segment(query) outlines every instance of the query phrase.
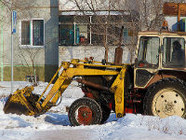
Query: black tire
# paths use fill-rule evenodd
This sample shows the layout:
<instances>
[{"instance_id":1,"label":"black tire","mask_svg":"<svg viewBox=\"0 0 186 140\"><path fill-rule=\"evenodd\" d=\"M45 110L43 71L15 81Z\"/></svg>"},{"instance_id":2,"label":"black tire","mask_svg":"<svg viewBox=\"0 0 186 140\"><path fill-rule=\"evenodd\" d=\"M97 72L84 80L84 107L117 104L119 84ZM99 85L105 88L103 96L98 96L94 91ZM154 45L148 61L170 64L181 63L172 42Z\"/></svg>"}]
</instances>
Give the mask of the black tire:
<instances>
[{"instance_id":1,"label":"black tire","mask_svg":"<svg viewBox=\"0 0 186 140\"><path fill-rule=\"evenodd\" d=\"M101 107L95 100L85 97L83 97L73 102L69 109L69 111L68 115L70 123L74 126L84 125L101 124L102 118L102 111Z\"/></svg>"},{"instance_id":2,"label":"black tire","mask_svg":"<svg viewBox=\"0 0 186 140\"><path fill-rule=\"evenodd\" d=\"M175 115L185 118L186 118L186 86L184 82L178 79L166 78L168 79L164 79L154 84L150 87L149 88L145 96L143 104L144 112L144 114L149 115L153 115L158 116L162 118L170 116Z\"/></svg>"},{"instance_id":3,"label":"black tire","mask_svg":"<svg viewBox=\"0 0 186 140\"><path fill-rule=\"evenodd\" d=\"M109 118L111 111L107 106L103 105L101 106L102 110L102 121L101 122L102 124Z\"/></svg>"}]
</instances>

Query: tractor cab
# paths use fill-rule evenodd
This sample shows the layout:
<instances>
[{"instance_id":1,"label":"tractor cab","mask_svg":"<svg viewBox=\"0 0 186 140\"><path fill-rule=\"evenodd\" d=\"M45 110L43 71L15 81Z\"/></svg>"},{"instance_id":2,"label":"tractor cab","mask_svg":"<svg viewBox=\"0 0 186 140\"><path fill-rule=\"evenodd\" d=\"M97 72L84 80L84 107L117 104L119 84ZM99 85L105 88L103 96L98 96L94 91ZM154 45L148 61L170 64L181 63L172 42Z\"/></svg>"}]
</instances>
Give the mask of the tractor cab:
<instances>
[{"instance_id":1,"label":"tractor cab","mask_svg":"<svg viewBox=\"0 0 186 140\"><path fill-rule=\"evenodd\" d=\"M138 88L145 88L150 85L155 81L156 81L154 78L156 74L157 74L161 71L163 71L167 73L169 71L169 75L174 75L176 72L173 71L184 71L186 70L186 66L185 62L186 58L185 56L186 52L185 48L186 34L181 33L161 32L140 32L139 35L137 48L136 52L137 56L136 62L135 60L134 77L134 86ZM174 74L170 74L171 72ZM154 80L153 82L151 81Z\"/></svg>"}]
</instances>

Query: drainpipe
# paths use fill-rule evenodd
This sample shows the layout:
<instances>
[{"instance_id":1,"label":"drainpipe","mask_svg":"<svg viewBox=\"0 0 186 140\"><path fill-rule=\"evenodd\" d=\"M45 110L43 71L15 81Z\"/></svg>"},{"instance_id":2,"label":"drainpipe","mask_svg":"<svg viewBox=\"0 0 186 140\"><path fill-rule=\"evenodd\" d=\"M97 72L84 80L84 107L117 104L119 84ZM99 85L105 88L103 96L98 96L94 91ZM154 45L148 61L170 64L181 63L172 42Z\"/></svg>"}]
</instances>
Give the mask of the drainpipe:
<instances>
[{"instance_id":1,"label":"drainpipe","mask_svg":"<svg viewBox=\"0 0 186 140\"><path fill-rule=\"evenodd\" d=\"M1 61L0 64L1 62L1 81L3 81L3 72L4 74L3 66L4 68L3 59L3 44L4 46L3 37L3 22L1 22L1 26L0 24L1 28L1 31L0 29L1 33L0 32L1 36L1 41L0 48L1 52L0 55L1 59L0 57ZM1 9L1 16L0 17L3 17L3 13L2 15L3 12L3 8L4 9L3 5L0 5Z\"/></svg>"},{"instance_id":2,"label":"drainpipe","mask_svg":"<svg viewBox=\"0 0 186 140\"><path fill-rule=\"evenodd\" d=\"M90 34L89 44L92 45L92 26L91 28L92 20L92 16L88 17L91 19L89 19L90 25L90 31L89 36Z\"/></svg>"},{"instance_id":3,"label":"drainpipe","mask_svg":"<svg viewBox=\"0 0 186 140\"><path fill-rule=\"evenodd\" d=\"M74 27L74 45L78 45L76 43L76 22L73 23Z\"/></svg>"}]
</instances>

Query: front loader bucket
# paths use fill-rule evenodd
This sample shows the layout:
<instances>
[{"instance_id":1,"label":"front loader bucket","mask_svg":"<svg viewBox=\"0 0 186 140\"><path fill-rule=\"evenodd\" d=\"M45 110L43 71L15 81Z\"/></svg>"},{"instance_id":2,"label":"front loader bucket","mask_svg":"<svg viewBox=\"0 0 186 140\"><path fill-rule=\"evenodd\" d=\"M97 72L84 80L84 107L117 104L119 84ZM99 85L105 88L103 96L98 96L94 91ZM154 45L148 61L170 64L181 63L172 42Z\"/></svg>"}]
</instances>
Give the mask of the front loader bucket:
<instances>
[{"instance_id":1,"label":"front loader bucket","mask_svg":"<svg viewBox=\"0 0 186 140\"><path fill-rule=\"evenodd\" d=\"M11 113L21 115L21 114L28 115L35 115L39 112L38 111L36 107L36 103L39 98L39 96L35 94L32 93L33 89L32 85L31 87L26 87L20 90L18 90L9 96L8 99L5 104L4 109L3 109L6 114L9 113Z\"/></svg>"},{"instance_id":2,"label":"front loader bucket","mask_svg":"<svg viewBox=\"0 0 186 140\"><path fill-rule=\"evenodd\" d=\"M15 100L16 96L15 98L15 95L10 95L8 98L7 102L6 102L3 111L4 109L4 113L8 114L9 113L16 114L20 115L23 114L27 115L28 113L28 109L22 104L21 103L21 102Z\"/></svg>"}]
</instances>

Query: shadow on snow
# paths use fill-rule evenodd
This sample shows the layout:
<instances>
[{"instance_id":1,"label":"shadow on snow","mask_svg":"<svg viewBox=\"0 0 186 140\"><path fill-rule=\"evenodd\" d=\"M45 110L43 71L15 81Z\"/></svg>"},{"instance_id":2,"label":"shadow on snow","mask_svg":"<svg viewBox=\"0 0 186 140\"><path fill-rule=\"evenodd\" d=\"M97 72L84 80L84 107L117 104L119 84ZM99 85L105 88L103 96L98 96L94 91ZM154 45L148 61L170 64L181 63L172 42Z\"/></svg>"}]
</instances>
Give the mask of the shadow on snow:
<instances>
[{"instance_id":1,"label":"shadow on snow","mask_svg":"<svg viewBox=\"0 0 186 140\"><path fill-rule=\"evenodd\" d=\"M54 125L71 126L69 125L71 125L67 114L50 113L47 113L47 116L45 117L45 121ZM105 123L111 122L113 121L117 121L117 119L115 113L111 113L109 118L108 119Z\"/></svg>"}]
</instances>

